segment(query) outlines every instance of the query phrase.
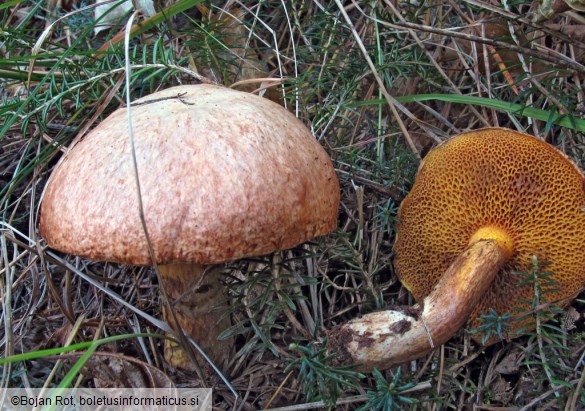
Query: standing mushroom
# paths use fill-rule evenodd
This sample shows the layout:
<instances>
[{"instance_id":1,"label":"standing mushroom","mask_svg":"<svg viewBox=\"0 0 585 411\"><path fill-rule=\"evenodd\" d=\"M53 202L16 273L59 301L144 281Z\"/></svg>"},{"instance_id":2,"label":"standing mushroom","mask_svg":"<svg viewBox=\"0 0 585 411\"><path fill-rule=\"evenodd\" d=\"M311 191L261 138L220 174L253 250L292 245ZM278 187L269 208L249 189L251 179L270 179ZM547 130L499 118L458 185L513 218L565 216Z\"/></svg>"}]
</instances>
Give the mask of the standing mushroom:
<instances>
[{"instance_id":1,"label":"standing mushroom","mask_svg":"<svg viewBox=\"0 0 585 411\"><path fill-rule=\"evenodd\" d=\"M131 106L137 168L141 189L145 224L161 279L181 328L217 363L225 358L233 343L216 338L230 325L223 315L209 309L226 303L217 270L207 270L205 266L286 249L330 232L336 227L339 201L339 183L329 157L301 121L279 105L257 96L212 85L197 85L170 88L137 100ZM139 215L139 206L127 128L127 108L121 108L109 116L68 152L52 174L46 187L40 211L40 231L50 246L61 251L96 260L139 265L152 265L152 261ZM164 355L175 366L188 367L182 350L167 348ZM164 315L172 326L171 315L165 310Z\"/></svg>"},{"instance_id":2,"label":"standing mushroom","mask_svg":"<svg viewBox=\"0 0 585 411\"><path fill-rule=\"evenodd\" d=\"M551 264L547 268L558 283L554 290L548 289L548 300L565 307L585 284L585 183L583 174L565 155L550 145L529 135L502 128L488 128L459 135L431 151L420 166L413 188L400 206L398 214L397 237L394 247L396 272L404 286L411 292L419 303L413 307L392 307L386 311L368 314L332 330L330 334L329 349L340 354L342 362L362 364L362 369L383 368L417 358L445 342L468 321L473 329L480 325L480 317L492 308L499 314L515 314L514 308L530 311L535 288L521 284L523 279L512 272L523 272L531 265L532 255ZM512 338L534 327L529 317L513 323L507 338Z\"/></svg>"}]
</instances>

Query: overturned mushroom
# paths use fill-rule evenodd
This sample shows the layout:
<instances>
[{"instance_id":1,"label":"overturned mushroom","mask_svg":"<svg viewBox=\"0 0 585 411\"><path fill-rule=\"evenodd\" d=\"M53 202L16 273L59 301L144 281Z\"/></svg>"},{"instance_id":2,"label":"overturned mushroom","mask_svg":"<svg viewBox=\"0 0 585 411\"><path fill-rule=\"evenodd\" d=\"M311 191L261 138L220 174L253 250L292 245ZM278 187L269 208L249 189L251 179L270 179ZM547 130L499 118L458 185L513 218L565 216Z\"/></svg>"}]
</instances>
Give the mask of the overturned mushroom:
<instances>
[{"instance_id":1,"label":"overturned mushroom","mask_svg":"<svg viewBox=\"0 0 585 411\"><path fill-rule=\"evenodd\" d=\"M338 352L344 363L362 363L361 369L384 368L419 357L445 342L469 320L470 327L475 328L480 324L480 316L492 308L499 314L515 314L514 307L530 311L534 289L529 285L521 285L522 278L512 273L526 270L535 254L541 261L551 262L546 271L552 271L558 284L547 298L561 306L568 304L585 283L585 184L582 172L557 149L529 135L502 128L489 128L459 135L431 151L421 165L412 189L401 205L398 215L397 238L394 246L396 271L402 282L419 303L411 308L392 307L388 310L369 314L333 329L330 334L329 349ZM534 326L528 316L513 323L506 338L512 338Z\"/></svg>"},{"instance_id":2,"label":"overturned mushroom","mask_svg":"<svg viewBox=\"0 0 585 411\"><path fill-rule=\"evenodd\" d=\"M329 157L304 125L289 112L273 102L250 94L210 85L172 87L136 101L131 105L138 173L140 181L145 223L160 276L182 329L195 340L214 361L219 362L226 357L232 345L230 340L218 341L218 335L230 325L220 313L210 311L212 307L226 303L217 270L205 270L205 266L289 248L333 230L336 226L339 201L339 184ZM40 231L50 246L61 251L96 260L150 266L152 262L140 217L127 129L126 108L113 113L70 150L51 176L45 191L40 214ZM182 351L167 346L165 356L174 366L189 367ZM173 324L169 313L164 311L168 321Z\"/></svg>"}]
</instances>

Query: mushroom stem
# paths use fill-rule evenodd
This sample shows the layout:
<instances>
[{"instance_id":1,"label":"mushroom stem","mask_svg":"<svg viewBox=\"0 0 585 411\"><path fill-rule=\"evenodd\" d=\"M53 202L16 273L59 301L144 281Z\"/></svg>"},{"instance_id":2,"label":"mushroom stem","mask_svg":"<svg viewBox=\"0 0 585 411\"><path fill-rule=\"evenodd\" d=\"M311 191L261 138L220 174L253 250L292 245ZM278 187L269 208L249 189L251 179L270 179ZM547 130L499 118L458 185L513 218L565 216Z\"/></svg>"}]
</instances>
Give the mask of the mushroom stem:
<instances>
[{"instance_id":1,"label":"mushroom stem","mask_svg":"<svg viewBox=\"0 0 585 411\"><path fill-rule=\"evenodd\" d=\"M185 334L191 337L218 366L226 357L227 359L232 343L228 340L218 340L219 334L230 326L229 316L216 311L211 311L214 307L227 305L227 300L220 279L221 270L212 268L207 270L205 265L181 263L164 265L158 267L160 278L179 325ZM181 347L169 340L166 340L164 350L165 359L174 367L186 370L194 370L194 366L190 361L188 355ZM163 310L164 319L175 329L173 316L165 303ZM204 358L195 352L197 360Z\"/></svg>"},{"instance_id":2,"label":"mushroom stem","mask_svg":"<svg viewBox=\"0 0 585 411\"><path fill-rule=\"evenodd\" d=\"M474 307L489 287L501 267L508 259L509 253L503 249L493 240L480 240L470 246L461 254L454 261L429 295L420 303L412 307L393 307L388 310L368 314L336 327L328 333L328 351L337 353L337 360L343 364L356 364L359 371L370 371L374 368L385 369L393 365L419 358L449 340L465 323Z\"/></svg>"}]
</instances>

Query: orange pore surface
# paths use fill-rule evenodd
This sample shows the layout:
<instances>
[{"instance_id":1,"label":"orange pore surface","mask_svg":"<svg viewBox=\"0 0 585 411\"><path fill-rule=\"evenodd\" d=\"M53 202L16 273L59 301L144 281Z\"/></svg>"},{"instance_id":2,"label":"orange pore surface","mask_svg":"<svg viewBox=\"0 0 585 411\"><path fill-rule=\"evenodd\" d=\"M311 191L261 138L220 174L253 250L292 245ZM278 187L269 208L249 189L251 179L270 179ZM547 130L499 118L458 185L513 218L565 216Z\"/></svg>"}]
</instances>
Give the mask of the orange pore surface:
<instances>
[{"instance_id":1,"label":"orange pore surface","mask_svg":"<svg viewBox=\"0 0 585 411\"><path fill-rule=\"evenodd\" d=\"M526 272L531 265L533 255L537 255L539 262L551 263L544 270L554 272L554 279L559 282L558 292L545 294L547 301L552 301L575 294L585 283L585 191L583 174L566 156L550 145L529 135L502 128L490 128L462 134L437 147L427 155L417 175L414 186L400 207L397 239L394 246L396 271L402 282L418 301L428 295L441 276L459 253L484 232L494 232L508 244L512 243L512 254L508 262L498 274L494 283L471 315L469 327L474 328L479 324L478 318L491 307L499 314L517 314L513 307L529 310L534 291L530 286L519 287L522 277L511 273L515 271ZM525 321L512 326L514 333ZM561 301L558 305L566 305L570 300Z\"/></svg>"}]
</instances>

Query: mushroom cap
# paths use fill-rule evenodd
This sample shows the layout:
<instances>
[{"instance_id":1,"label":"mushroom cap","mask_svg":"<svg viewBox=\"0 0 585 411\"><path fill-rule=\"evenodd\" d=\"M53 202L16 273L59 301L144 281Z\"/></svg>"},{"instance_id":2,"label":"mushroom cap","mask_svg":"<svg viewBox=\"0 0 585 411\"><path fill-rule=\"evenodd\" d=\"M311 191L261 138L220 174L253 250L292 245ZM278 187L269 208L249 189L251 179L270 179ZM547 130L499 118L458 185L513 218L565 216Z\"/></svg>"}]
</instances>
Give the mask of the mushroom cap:
<instances>
[{"instance_id":1,"label":"mushroom cap","mask_svg":"<svg viewBox=\"0 0 585 411\"><path fill-rule=\"evenodd\" d=\"M506 251L511 246L509 260L497 275L495 281L470 316L469 325L473 329L480 325L479 317L492 308L499 314L517 314L515 308L530 310L535 290L529 285L520 286L522 278L512 272L527 272L532 263L532 256L536 255L540 262L550 262L543 269L554 273L558 291L545 295L548 302L564 298L558 305L567 305L585 283L585 183L583 174L566 156L552 146L527 134L500 128L488 128L462 134L451 139L432 150L425 158L419 169L412 189L402 203L398 213L397 238L394 247L396 273L418 302L428 295L441 276L457 256L472 242L487 236L498 241ZM525 320L512 325L510 338L525 324Z\"/></svg>"},{"instance_id":2,"label":"mushroom cap","mask_svg":"<svg viewBox=\"0 0 585 411\"><path fill-rule=\"evenodd\" d=\"M132 122L145 222L156 260L160 264L183 262L210 264L287 249L315 237L329 233L336 227L340 196L338 179L329 157L302 122L281 106L258 96L212 85L193 85L169 88L132 102ZM51 176L45 190L40 212L40 231L50 246L61 251L97 260L143 265L152 264L141 222L128 134L126 107L111 114L66 154Z\"/></svg>"}]
</instances>

